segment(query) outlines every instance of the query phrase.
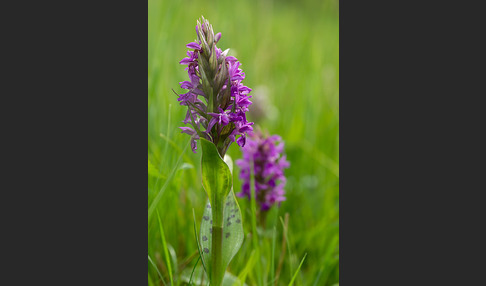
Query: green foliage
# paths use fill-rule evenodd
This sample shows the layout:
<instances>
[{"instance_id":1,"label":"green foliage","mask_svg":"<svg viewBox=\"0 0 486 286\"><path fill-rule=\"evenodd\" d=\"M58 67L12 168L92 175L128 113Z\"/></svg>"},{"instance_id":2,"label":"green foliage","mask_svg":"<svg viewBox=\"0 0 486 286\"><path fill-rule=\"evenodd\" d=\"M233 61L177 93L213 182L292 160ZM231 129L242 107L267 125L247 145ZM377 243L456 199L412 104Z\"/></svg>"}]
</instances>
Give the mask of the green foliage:
<instances>
[{"instance_id":1,"label":"green foliage","mask_svg":"<svg viewBox=\"0 0 486 286\"><path fill-rule=\"evenodd\" d=\"M159 225L160 233L162 240L162 244L166 260L166 264L168 268L168 272L170 280L171 285L173 285L173 276L171 266L170 258L169 256L169 252L165 238L165 236L163 228L158 211L157 212L157 216Z\"/></svg>"},{"instance_id":2,"label":"green foliage","mask_svg":"<svg viewBox=\"0 0 486 286\"><path fill-rule=\"evenodd\" d=\"M296 271L289 284L289 286L292 286L302 266L302 265L304 262L307 255L307 253L306 253L301 261L301 262L298 267Z\"/></svg>"},{"instance_id":3,"label":"green foliage","mask_svg":"<svg viewBox=\"0 0 486 286\"><path fill-rule=\"evenodd\" d=\"M225 270L242 245L244 238L243 222L242 219L241 211L235 197L233 190L231 190L225 202L223 232L223 241L222 254L223 260L222 264ZM212 215L211 208L206 207L201 224L199 241L200 241L203 252L203 258L206 265L210 265L211 258L211 254L212 232L210 231L212 228ZM208 249L207 253L203 249ZM210 204L208 199L207 206Z\"/></svg>"},{"instance_id":4,"label":"green foliage","mask_svg":"<svg viewBox=\"0 0 486 286\"><path fill-rule=\"evenodd\" d=\"M202 184L208 196L212 208L218 210L223 210L224 202L230 191L232 186L232 175L228 166L221 157L215 145L203 138L200 138L200 143L202 147L201 165L202 175ZM222 216L221 218L217 212L217 216L214 220L214 225L223 227L223 223Z\"/></svg>"},{"instance_id":5,"label":"green foliage","mask_svg":"<svg viewBox=\"0 0 486 286\"><path fill-rule=\"evenodd\" d=\"M253 248L258 256L260 256L260 245L258 241L258 235L256 221L256 202L255 187L254 168L254 164L252 160L250 169L251 175L251 180L250 184L251 192L251 202L250 204L251 216L252 236ZM256 272L257 280L257 286L263 286L263 278L261 272ZM257 268L261 268L261 260L257 258L256 263Z\"/></svg>"},{"instance_id":6,"label":"green foliage","mask_svg":"<svg viewBox=\"0 0 486 286\"><path fill-rule=\"evenodd\" d=\"M215 145L205 139L201 139L201 144L203 153L201 157L202 183L205 190L208 196L208 200L206 206L201 224L201 247L203 251L203 261L212 284L219 285L217 281L222 281L226 269L229 263L238 251L243 241L244 237L241 211L232 190L232 172L233 164L231 158L227 155L223 161Z\"/></svg>"},{"instance_id":7,"label":"green foliage","mask_svg":"<svg viewBox=\"0 0 486 286\"><path fill-rule=\"evenodd\" d=\"M178 82L188 80L186 71L178 62L187 55L185 45L196 38L195 29L196 21L202 15L210 21L215 31L223 34L217 46L224 50L230 48L230 54L238 58L246 75L245 84L253 89L250 110L255 112L257 105L264 106L266 117L251 112L247 118L272 134L279 134L285 142L285 150L291 165L285 172L288 179L286 190L287 200L282 203L280 208L271 210L267 218L265 227L257 225L257 241L260 252L254 251L251 204L247 199L236 197L241 209L245 239L226 270L250 286L256 285L260 275L265 285L289 285L303 257L307 255L293 283L299 285L333 286L339 282L339 32L338 1L328 0L321 1L261 0L235 1L187 1L148 0L148 159L160 176L148 175L148 206L159 211L168 249L173 248L178 260L178 268L172 267L174 285L187 285L181 275L187 271L189 278L199 256L194 231L192 212L194 208L198 228L205 211L207 196L202 186L201 163L202 146L199 141L196 155L188 147L189 135L179 133L187 109L179 105L172 89L181 94ZM148 262L149 285L164 286L158 271L168 285L170 278L157 219L155 214L148 222L148 254L154 263ZM239 169L235 164L233 178L234 193L241 191L241 183L238 177ZM227 152L235 160L242 158L240 149L234 142ZM286 238L280 220L287 212L289 216ZM201 273L196 269L193 276L194 285L200 285ZM257 103L265 97L266 104ZM203 286L207 285L207 278L203 278ZM279 273L277 283L272 282ZM279 264L283 252L282 265Z\"/></svg>"}]
</instances>

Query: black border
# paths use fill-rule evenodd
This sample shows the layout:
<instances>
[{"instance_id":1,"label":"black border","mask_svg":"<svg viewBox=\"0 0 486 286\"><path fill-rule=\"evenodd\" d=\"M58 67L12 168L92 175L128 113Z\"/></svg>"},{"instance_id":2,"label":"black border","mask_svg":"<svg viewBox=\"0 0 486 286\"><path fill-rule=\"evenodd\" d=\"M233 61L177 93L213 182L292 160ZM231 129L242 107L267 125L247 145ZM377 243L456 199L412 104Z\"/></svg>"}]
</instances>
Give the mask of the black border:
<instances>
[{"instance_id":1,"label":"black border","mask_svg":"<svg viewBox=\"0 0 486 286\"><path fill-rule=\"evenodd\" d=\"M381 1L382 2L340 1L340 285L448 285L485 284L485 277L479 269L483 264L485 235L480 232L484 223L484 201L477 196L485 190L482 166L485 142L479 134L484 133L483 105L478 102L478 92L484 94L482 81L476 68L485 46L478 42L479 24L479 7L427 1L418 3Z\"/></svg>"},{"instance_id":2,"label":"black border","mask_svg":"<svg viewBox=\"0 0 486 286\"><path fill-rule=\"evenodd\" d=\"M2 265L8 265L2 272L2 285L17 284L78 285L145 285L147 281L147 181L146 173L147 119L147 3L142 1L94 2L77 3L57 2L16 3L17 7L6 7L1 11L11 16L2 39L4 50L4 98L2 105L3 122L7 127L2 137L8 145L2 157L5 172L2 182Z\"/></svg>"}]
</instances>

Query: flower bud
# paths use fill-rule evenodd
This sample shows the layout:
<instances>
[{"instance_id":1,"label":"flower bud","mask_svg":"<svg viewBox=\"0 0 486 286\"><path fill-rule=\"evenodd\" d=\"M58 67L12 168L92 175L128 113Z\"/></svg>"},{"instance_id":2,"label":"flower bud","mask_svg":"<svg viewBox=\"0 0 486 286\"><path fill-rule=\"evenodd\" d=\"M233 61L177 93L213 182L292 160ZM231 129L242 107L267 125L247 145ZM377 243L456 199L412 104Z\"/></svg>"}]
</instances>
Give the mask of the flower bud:
<instances>
[{"instance_id":1,"label":"flower bud","mask_svg":"<svg viewBox=\"0 0 486 286\"><path fill-rule=\"evenodd\" d=\"M228 78L228 71L226 65L227 64L221 64L221 68L217 74L215 78L215 89L219 91L223 86ZM224 106L223 102L221 105Z\"/></svg>"},{"instance_id":2,"label":"flower bud","mask_svg":"<svg viewBox=\"0 0 486 286\"><path fill-rule=\"evenodd\" d=\"M211 25L209 25L208 28L207 37L207 41L209 48L211 51L211 53L213 53L214 37L214 33Z\"/></svg>"},{"instance_id":3,"label":"flower bud","mask_svg":"<svg viewBox=\"0 0 486 286\"><path fill-rule=\"evenodd\" d=\"M216 56L215 46L214 45L212 52L211 50L211 55L209 59L209 64L212 71L216 72L218 69L218 62Z\"/></svg>"},{"instance_id":4,"label":"flower bud","mask_svg":"<svg viewBox=\"0 0 486 286\"><path fill-rule=\"evenodd\" d=\"M221 32L218 32L215 36L214 40L216 44L220 39L221 37Z\"/></svg>"}]
</instances>

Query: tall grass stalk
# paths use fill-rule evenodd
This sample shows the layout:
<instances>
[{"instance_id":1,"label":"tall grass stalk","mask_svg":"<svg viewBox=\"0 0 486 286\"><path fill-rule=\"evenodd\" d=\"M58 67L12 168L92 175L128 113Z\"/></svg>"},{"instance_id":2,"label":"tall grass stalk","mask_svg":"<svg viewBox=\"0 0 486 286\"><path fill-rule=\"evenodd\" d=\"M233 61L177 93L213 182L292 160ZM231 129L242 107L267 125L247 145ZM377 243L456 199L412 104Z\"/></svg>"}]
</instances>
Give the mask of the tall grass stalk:
<instances>
[{"instance_id":1,"label":"tall grass stalk","mask_svg":"<svg viewBox=\"0 0 486 286\"><path fill-rule=\"evenodd\" d=\"M168 270L171 286L175 285L174 284L172 270L169 253L167 245L163 228L162 224L158 210L157 211L157 215L162 243L163 248Z\"/></svg>"},{"instance_id":2,"label":"tall grass stalk","mask_svg":"<svg viewBox=\"0 0 486 286\"><path fill-rule=\"evenodd\" d=\"M260 255L260 246L258 240L256 212L256 202L255 187L254 168L254 164L253 159L250 163L250 167L251 181L250 185L251 191L251 216L252 232L252 236L253 246L259 258ZM257 286L263 286L263 279L261 271L262 268L261 263L261 259L257 258L256 263Z\"/></svg>"},{"instance_id":3,"label":"tall grass stalk","mask_svg":"<svg viewBox=\"0 0 486 286\"><path fill-rule=\"evenodd\" d=\"M298 267L289 284L289 286L292 286L298 274L305 259L307 255L307 253L306 253L301 261L301 262Z\"/></svg>"}]
</instances>

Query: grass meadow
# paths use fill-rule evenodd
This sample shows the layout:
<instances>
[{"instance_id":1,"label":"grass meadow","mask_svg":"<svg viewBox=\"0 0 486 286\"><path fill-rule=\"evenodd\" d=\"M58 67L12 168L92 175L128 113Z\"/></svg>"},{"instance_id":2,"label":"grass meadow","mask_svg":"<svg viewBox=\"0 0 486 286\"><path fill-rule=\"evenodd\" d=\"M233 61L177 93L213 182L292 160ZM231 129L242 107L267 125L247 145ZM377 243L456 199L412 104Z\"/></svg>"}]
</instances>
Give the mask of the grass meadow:
<instances>
[{"instance_id":1,"label":"grass meadow","mask_svg":"<svg viewBox=\"0 0 486 286\"><path fill-rule=\"evenodd\" d=\"M237 277L247 285L337 285L339 281L339 28L339 1L204 1L188 1L148 0L148 7L148 281L149 285L187 285L191 279L194 285L208 285L200 266L195 235L193 212L199 229L207 197L201 185L200 150L194 155L189 145L189 136L179 131L187 109L179 104L172 88L179 93L184 93L178 83L187 79L187 73L179 61L186 56L186 44L196 39L195 24L202 14L222 36L217 46L223 50L230 48L230 54L237 57L246 76L243 83L254 90L250 93L253 102L247 119L270 134L279 134L285 142L285 150L290 166L285 172L287 177L286 194L287 200L270 211L264 227L260 225L256 231L257 247L252 242L256 233L252 232L250 203L247 199L238 198L242 213L246 238L241 248L229 266L227 284L238 284ZM235 161L242 156L238 144L233 143L227 152ZM236 164L233 175L235 192L240 192L241 185Z\"/></svg>"}]
</instances>

